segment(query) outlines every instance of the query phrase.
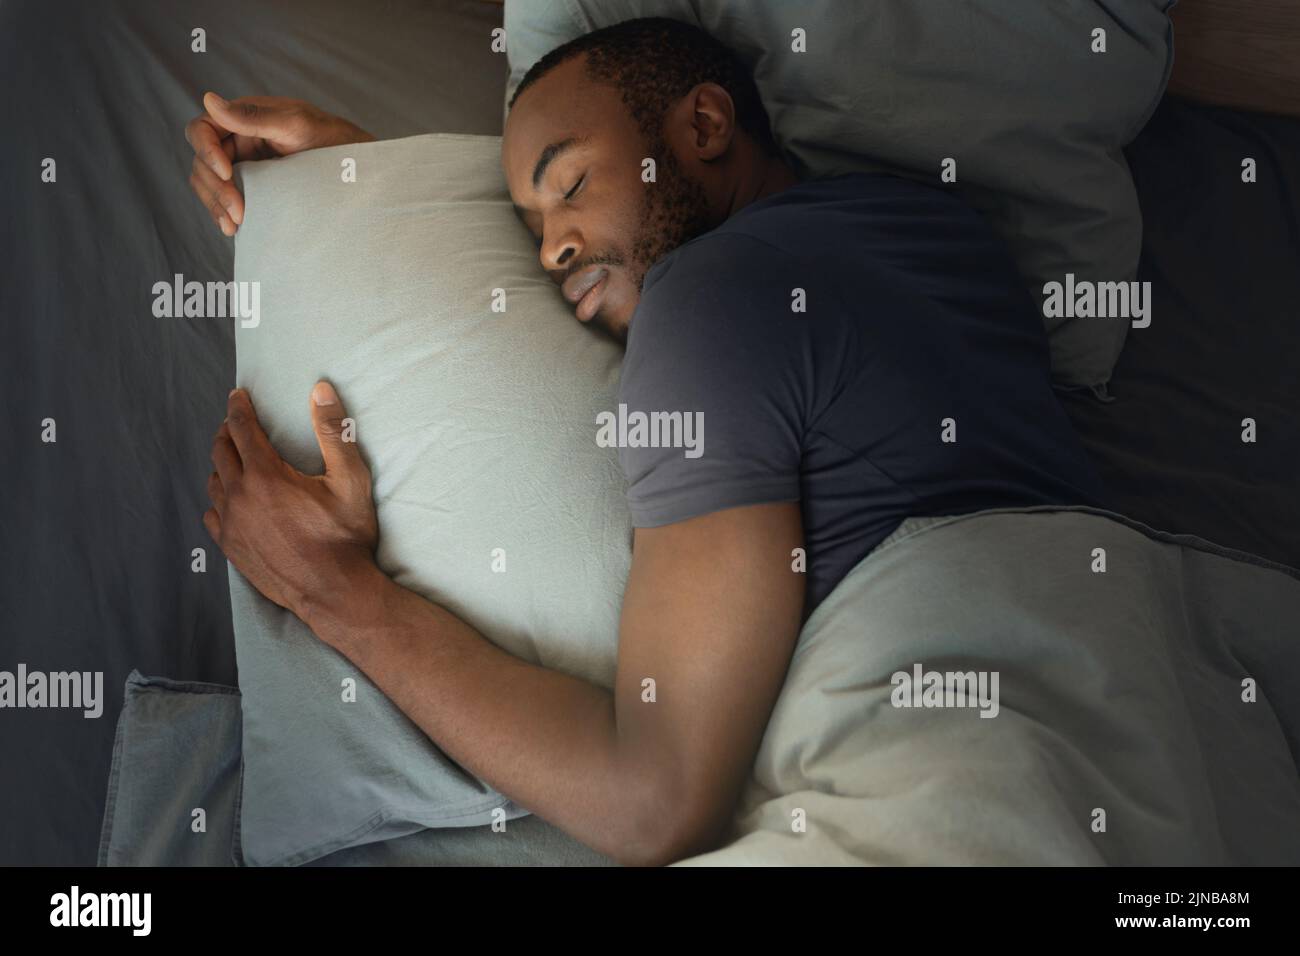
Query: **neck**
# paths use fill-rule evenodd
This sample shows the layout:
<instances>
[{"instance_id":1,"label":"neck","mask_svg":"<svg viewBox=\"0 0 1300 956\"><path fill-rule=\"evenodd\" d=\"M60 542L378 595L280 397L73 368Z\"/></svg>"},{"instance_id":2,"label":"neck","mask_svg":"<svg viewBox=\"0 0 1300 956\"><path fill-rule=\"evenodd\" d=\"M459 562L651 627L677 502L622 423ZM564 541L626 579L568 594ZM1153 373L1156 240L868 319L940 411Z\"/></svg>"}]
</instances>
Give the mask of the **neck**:
<instances>
[{"instance_id":1,"label":"neck","mask_svg":"<svg viewBox=\"0 0 1300 956\"><path fill-rule=\"evenodd\" d=\"M724 219L729 218L751 203L784 190L798 183L799 179L789 165L780 157L767 157L756 168L752 174L741 179L731 193L725 212Z\"/></svg>"},{"instance_id":2,"label":"neck","mask_svg":"<svg viewBox=\"0 0 1300 956\"><path fill-rule=\"evenodd\" d=\"M789 165L782 159L778 157L772 157L767 160L756 194L751 201L776 193L797 184L799 180Z\"/></svg>"}]
</instances>

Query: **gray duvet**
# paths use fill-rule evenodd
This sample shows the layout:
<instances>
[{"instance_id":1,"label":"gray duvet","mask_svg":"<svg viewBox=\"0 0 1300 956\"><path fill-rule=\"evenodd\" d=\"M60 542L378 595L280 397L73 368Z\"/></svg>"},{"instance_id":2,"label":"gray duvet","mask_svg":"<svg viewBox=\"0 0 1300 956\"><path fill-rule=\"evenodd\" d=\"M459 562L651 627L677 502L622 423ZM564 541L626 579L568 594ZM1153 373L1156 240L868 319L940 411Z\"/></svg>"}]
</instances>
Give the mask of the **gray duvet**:
<instances>
[{"instance_id":1,"label":"gray duvet","mask_svg":"<svg viewBox=\"0 0 1300 956\"><path fill-rule=\"evenodd\" d=\"M1173 865L1300 863L1300 709L1293 689L1300 685L1300 574L1190 538L1173 538L1099 512L1036 510L909 521L856 567L806 625L760 751L729 847L691 862L711 864L806 863Z\"/></svg>"}]
</instances>

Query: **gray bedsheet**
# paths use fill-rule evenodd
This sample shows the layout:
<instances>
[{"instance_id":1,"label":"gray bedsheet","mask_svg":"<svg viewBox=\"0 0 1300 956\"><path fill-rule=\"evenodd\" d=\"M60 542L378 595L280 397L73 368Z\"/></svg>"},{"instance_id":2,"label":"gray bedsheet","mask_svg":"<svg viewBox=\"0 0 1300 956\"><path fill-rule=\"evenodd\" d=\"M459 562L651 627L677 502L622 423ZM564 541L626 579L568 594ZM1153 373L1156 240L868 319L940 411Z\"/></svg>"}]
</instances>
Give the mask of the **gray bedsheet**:
<instances>
[{"instance_id":1,"label":"gray bedsheet","mask_svg":"<svg viewBox=\"0 0 1300 956\"><path fill-rule=\"evenodd\" d=\"M0 425L0 669L103 671L104 717L88 720L71 711L14 710L0 713L0 768L20 768L21 786L0 786L0 863L92 864L94 859L123 685L132 668L181 680L237 684L225 564L201 525L210 443L234 380L233 330L228 321L153 318L151 286L178 273L200 281L230 278L234 246L216 230L186 184L191 156L182 131L209 87L227 96L271 94L305 98L386 138L428 132L499 133L507 65L489 46L502 8L479 0L281 0L271 4L249 0L0 0L0 181L3 185L0 380L5 411ZM206 29L207 53L191 52L191 29ZM56 159L56 183L39 182L43 158ZM191 572L193 548L207 549L207 573ZM41 443L41 421L55 418L57 443Z\"/></svg>"},{"instance_id":2,"label":"gray bedsheet","mask_svg":"<svg viewBox=\"0 0 1300 956\"><path fill-rule=\"evenodd\" d=\"M1083 396L1066 397L1066 406L1111 491L1107 507L1163 530L1191 534L1300 568L1300 376L1295 373L1300 344L1300 119L1249 114L1201 107L1168 97L1126 154L1136 181L1144 220L1144 239L1138 279L1152 282L1152 326L1131 331L1109 387L1115 401L1104 406ZM1242 183L1240 165L1246 156L1257 160L1257 183ZM1257 419L1257 442L1241 442L1241 420Z\"/></svg>"},{"instance_id":3,"label":"gray bedsheet","mask_svg":"<svg viewBox=\"0 0 1300 956\"><path fill-rule=\"evenodd\" d=\"M98 857L99 866L244 866L240 851L238 817L241 788L241 718L239 689L217 684L149 677L132 670L125 683L123 707L118 717ZM612 866L612 862L536 816L511 819L500 832L488 827L433 829L390 840L345 849L311 862L308 866L558 866Z\"/></svg>"},{"instance_id":4,"label":"gray bedsheet","mask_svg":"<svg viewBox=\"0 0 1300 956\"><path fill-rule=\"evenodd\" d=\"M224 564L201 527L208 451L234 372L233 333L227 322L153 319L150 286L178 272L198 281L230 277L233 252L187 190L189 152L181 131L205 90L299 96L353 119L383 138L433 132L499 133L506 64L487 43L502 11L479 0L281 0L273 5L245 0L0 0L0 181L3 185L0 391L0 667L104 672L104 717L88 721L75 711L7 711L0 715L0 767L16 769L23 785L0 787L0 863L89 864L95 861L122 687L131 671L227 685L237 683ZM1300 385L1291 367L1300 342L1300 181L1300 123L1167 103L1129 151L1148 228L1140 277L1157 282L1154 326L1131 336L1113 382L1114 405L1071 404L1071 412L1116 493L1110 506L1165 530L1192 533L1294 565L1300 564L1300 512L1295 503L1300 424ZM1222 441L1223 431L1254 411L1261 422L1259 444L1244 449ZM1258 155L1261 176L1248 195L1234 172L1242 155ZM189 34L196 26L207 30L207 53L192 53ZM41 161L56 158L58 182L40 183ZM207 573L191 572L191 550L208 549ZM41 420L56 419L58 443L41 443Z\"/></svg>"}]
</instances>

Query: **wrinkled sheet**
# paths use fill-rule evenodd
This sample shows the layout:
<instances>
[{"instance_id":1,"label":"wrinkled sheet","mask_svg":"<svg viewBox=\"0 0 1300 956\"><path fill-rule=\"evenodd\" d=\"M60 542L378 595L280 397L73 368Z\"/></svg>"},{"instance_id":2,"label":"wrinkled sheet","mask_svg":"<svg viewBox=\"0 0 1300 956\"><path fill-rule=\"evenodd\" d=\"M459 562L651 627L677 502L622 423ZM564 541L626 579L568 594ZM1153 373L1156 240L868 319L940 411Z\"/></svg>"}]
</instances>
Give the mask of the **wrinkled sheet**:
<instances>
[{"instance_id":1,"label":"wrinkled sheet","mask_svg":"<svg viewBox=\"0 0 1300 956\"><path fill-rule=\"evenodd\" d=\"M1112 403L1103 405L1082 394L1062 397L1111 494L1105 506L1160 529L1191 534L1300 568L1300 376L1294 371L1300 347L1300 119L1205 108L1168 97L1126 154L1136 182L1144 221L1144 239L1138 279L1151 282L1152 325L1131 330L1109 386ZM1257 182L1242 183L1240 165L1246 156L1257 160ZM1257 441L1242 442L1242 420L1250 416L1257 422Z\"/></svg>"},{"instance_id":2,"label":"wrinkled sheet","mask_svg":"<svg viewBox=\"0 0 1300 956\"><path fill-rule=\"evenodd\" d=\"M192 155L182 132L207 88L229 97L258 94L300 97L351 119L382 138L437 132L499 134L507 63L489 47L502 7L479 0L399 0L362 4L346 0L186 0L0 0L0 181L3 342L0 346L0 556L0 667L104 672L105 717L94 721L66 711L5 711L0 718L0 767L20 767L24 786L0 788L0 864L94 864L122 688L130 671L233 685L237 683L225 562L201 525L210 446L235 375L233 329L230 320L154 318L152 286L179 273L198 281L230 279L234 244L221 236L186 183ZM40 184L41 160L56 159L57 183ZM191 29L207 30L207 53L191 53ZM40 442L41 421L55 418L57 443ZM206 572L191 572L194 548L206 550Z\"/></svg>"},{"instance_id":3,"label":"wrinkled sheet","mask_svg":"<svg viewBox=\"0 0 1300 956\"><path fill-rule=\"evenodd\" d=\"M123 709L119 715L98 857L99 866L244 866L238 819L241 796L241 729L240 694L237 688L201 682L179 682L132 672L125 684ZM407 836L345 849L310 862L307 866L555 866L605 866L613 863L536 816L507 820L504 830L481 827L425 830Z\"/></svg>"}]
</instances>

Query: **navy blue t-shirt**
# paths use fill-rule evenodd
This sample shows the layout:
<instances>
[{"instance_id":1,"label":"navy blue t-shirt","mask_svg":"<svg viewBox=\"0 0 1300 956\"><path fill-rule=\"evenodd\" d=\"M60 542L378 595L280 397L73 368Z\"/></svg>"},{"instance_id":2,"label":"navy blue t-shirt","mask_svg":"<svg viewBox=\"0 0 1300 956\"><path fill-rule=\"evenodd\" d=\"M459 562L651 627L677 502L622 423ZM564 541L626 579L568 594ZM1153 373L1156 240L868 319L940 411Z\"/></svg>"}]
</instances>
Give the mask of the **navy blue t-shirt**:
<instances>
[{"instance_id":1,"label":"navy blue t-shirt","mask_svg":"<svg viewBox=\"0 0 1300 956\"><path fill-rule=\"evenodd\" d=\"M649 270L630 328L619 390L622 444L619 451L633 523L642 527L667 524L725 508L783 500L801 502L807 557L807 615L866 554L909 516L961 514L994 507L1100 503L1097 475L1050 385L1048 349L1042 320L1004 245L971 207L942 189L883 174L858 173L806 181L748 205L717 228L678 247Z\"/></svg>"}]
</instances>

